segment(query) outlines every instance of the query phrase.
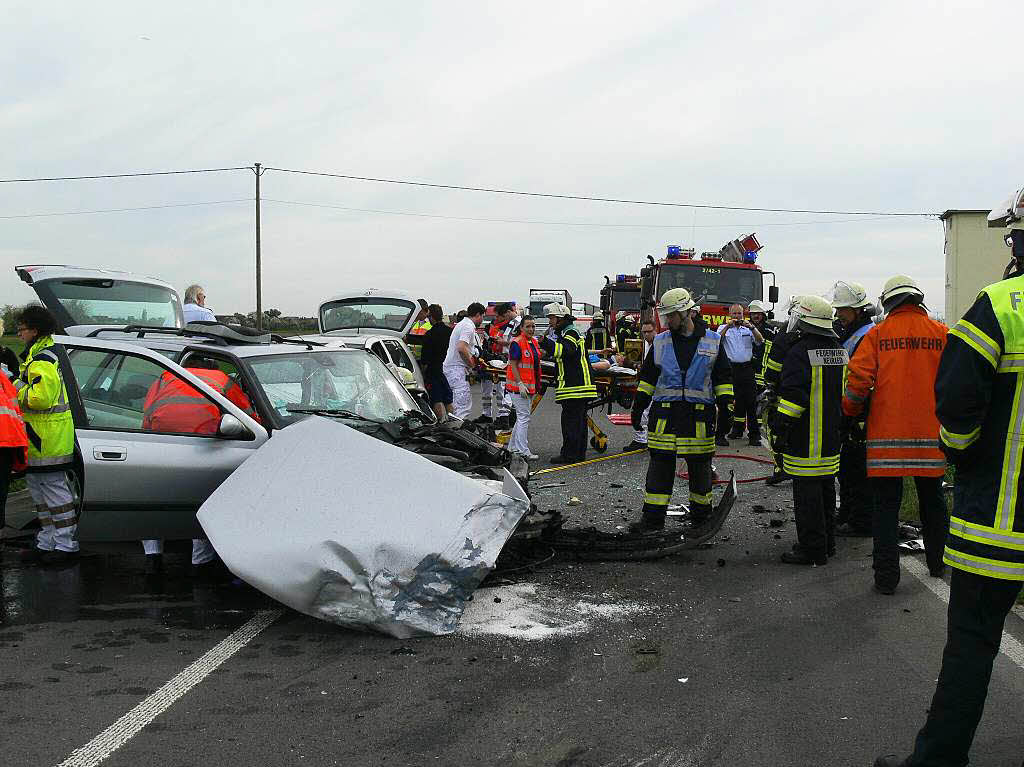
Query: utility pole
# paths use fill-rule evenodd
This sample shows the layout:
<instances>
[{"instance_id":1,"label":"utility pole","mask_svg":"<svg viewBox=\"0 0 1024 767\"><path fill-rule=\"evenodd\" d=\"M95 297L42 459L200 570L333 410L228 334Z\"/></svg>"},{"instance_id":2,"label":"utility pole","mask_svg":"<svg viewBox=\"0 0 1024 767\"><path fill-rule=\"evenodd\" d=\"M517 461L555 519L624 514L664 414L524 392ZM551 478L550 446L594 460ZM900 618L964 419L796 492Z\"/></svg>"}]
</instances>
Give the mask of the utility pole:
<instances>
[{"instance_id":1,"label":"utility pole","mask_svg":"<svg viewBox=\"0 0 1024 767\"><path fill-rule=\"evenodd\" d=\"M260 180L263 171L260 163L255 163L254 167L255 179L255 270L256 292L256 329L261 332L263 328L262 293L261 268L261 251Z\"/></svg>"}]
</instances>

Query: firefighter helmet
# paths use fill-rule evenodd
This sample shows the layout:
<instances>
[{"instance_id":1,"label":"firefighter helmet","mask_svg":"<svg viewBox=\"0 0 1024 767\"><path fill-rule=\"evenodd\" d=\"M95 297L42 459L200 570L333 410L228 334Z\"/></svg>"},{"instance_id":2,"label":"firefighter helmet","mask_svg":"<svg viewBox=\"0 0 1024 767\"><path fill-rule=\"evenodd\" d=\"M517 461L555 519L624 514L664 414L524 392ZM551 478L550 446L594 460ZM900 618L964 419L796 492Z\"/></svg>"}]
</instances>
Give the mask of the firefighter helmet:
<instances>
[{"instance_id":1,"label":"firefighter helmet","mask_svg":"<svg viewBox=\"0 0 1024 767\"><path fill-rule=\"evenodd\" d=\"M685 312L696 307L696 305L689 292L684 288L674 288L665 292L658 307L658 313L663 319L674 312Z\"/></svg>"},{"instance_id":2,"label":"firefighter helmet","mask_svg":"<svg viewBox=\"0 0 1024 767\"><path fill-rule=\"evenodd\" d=\"M749 313L758 313L767 314L769 310L767 306L763 302L759 300L754 300L749 303L748 308Z\"/></svg>"},{"instance_id":3,"label":"firefighter helmet","mask_svg":"<svg viewBox=\"0 0 1024 767\"><path fill-rule=\"evenodd\" d=\"M592 317L592 320L596 322L597 321L602 321L604 320L604 316L602 312L598 311L599 312L594 313Z\"/></svg>"},{"instance_id":4,"label":"firefighter helmet","mask_svg":"<svg viewBox=\"0 0 1024 767\"><path fill-rule=\"evenodd\" d=\"M832 330L833 318L833 309L831 304L824 298L814 295L810 295L801 297L797 310L800 322L822 329Z\"/></svg>"},{"instance_id":5,"label":"firefighter helmet","mask_svg":"<svg viewBox=\"0 0 1024 767\"><path fill-rule=\"evenodd\" d=\"M567 317L571 317L571 311L564 305L556 302L548 304L544 307L544 312L546 316Z\"/></svg>"},{"instance_id":6,"label":"firefighter helmet","mask_svg":"<svg viewBox=\"0 0 1024 767\"><path fill-rule=\"evenodd\" d=\"M832 299L832 306L837 309L842 308L864 309L872 306L873 302L868 297L863 285L856 282L840 281L836 282L831 291Z\"/></svg>"},{"instance_id":7,"label":"firefighter helmet","mask_svg":"<svg viewBox=\"0 0 1024 767\"><path fill-rule=\"evenodd\" d=\"M886 282L881 293L880 300L886 312L890 311L905 302L915 299L914 303L921 303L924 297L924 293L913 278L906 275L896 275Z\"/></svg>"}]
</instances>

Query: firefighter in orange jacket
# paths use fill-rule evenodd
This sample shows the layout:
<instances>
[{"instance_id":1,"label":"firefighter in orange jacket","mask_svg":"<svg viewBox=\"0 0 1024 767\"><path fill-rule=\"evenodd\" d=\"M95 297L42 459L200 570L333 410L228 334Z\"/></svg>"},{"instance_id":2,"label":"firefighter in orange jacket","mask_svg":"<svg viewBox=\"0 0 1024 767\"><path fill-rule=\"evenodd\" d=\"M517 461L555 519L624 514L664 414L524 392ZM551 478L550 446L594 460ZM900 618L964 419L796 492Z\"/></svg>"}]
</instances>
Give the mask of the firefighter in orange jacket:
<instances>
[{"instance_id":1,"label":"firefighter in orange jacket","mask_svg":"<svg viewBox=\"0 0 1024 767\"><path fill-rule=\"evenodd\" d=\"M942 577L945 569L942 560L949 517L940 487L945 470L945 458L939 447L939 425L935 412L935 380L946 337L946 326L929 318L923 305L924 293L912 278L900 274L886 282L880 299L887 318L866 333L850 364L843 409L846 416L860 415L869 396L871 400L867 422L867 472L874 502L873 530L874 540L873 564L876 592L893 595L900 578L898 546L898 514L902 499L903 477L914 477L918 497L927 564L933 577Z\"/></svg>"},{"instance_id":2,"label":"firefighter in orange jacket","mask_svg":"<svg viewBox=\"0 0 1024 767\"><path fill-rule=\"evenodd\" d=\"M217 433L221 415L220 408L184 380L171 373L166 373L151 385L143 404L143 429L164 432L213 435ZM259 422L250 400L241 387L213 363L206 360L189 360L187 370L223 395L245 413ZM216 552L206 538L192 540L192 564L197 573L216 565ZM155 573L162 570L163 541L158 539L142 540L148 572Z\"/></svg>"}]
</instances>

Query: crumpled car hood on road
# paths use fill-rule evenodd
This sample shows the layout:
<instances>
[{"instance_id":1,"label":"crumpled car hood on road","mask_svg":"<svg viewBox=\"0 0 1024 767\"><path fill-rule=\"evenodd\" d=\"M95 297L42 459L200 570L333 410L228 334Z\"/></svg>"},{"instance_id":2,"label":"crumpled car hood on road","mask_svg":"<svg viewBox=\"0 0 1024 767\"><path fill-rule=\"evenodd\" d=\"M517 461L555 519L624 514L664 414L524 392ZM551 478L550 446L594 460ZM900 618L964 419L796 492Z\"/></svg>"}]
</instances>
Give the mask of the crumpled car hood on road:
<instances>
[{"instance_id":1,"label":"crumpled car hood on road","mask_svg":"<svg viewBox=\"0 0 1024 767\"><path fill-rule=\"evenodd\" d=\"M224 562L235 575L282 603L308 615L351 628L375 630L401 638L452 633L470 595L492 569L500 551L531 504L520 486L507 471L502 490L435 464L425 458L363 434L329 418L311 417L278 432L212 494L200 510L198 519Z\"/></svg>"}]
</instances>

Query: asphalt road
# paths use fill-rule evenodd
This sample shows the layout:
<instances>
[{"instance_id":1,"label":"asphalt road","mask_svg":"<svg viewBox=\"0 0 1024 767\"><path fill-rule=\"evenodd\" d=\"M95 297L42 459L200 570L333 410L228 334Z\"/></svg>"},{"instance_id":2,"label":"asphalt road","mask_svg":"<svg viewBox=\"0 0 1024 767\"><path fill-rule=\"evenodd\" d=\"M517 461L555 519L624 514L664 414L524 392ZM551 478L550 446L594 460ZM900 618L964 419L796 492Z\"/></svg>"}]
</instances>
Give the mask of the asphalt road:
<instances>
[{"instance_id":1,"label":"asphalt road","mask_svg":"<svg viewBox=\"0 0 1024 767\"><path fill-rule=\"evenodd\" d=\"M790 488L770 489L759 483L742 485L736 505L714 546L649 563L578 563L564 557L477 591L460 632L454 636L403 641L347 631L285 610L249 642L232 634L278 606L243 584L198 582L189 576L186 553L168 554L168 573L156 581L144 575L141 553L88 553L77 566L55 571L21 566L8 548L3 554L0 641L0 764L54 766L91 741L69 764L92 764L113 747L103 764L442 765L673 765L870 765L876 753L908 750L933 693L945 631L944 604L907 557L901 586L893 598L871 592L870 542L841 539L839 555L824 568L783 566L777 558L794 541ZM645 460L643 454L537 476L532 483L539 507L561 509L573 523L615 529L637 514ZM1022 759L1017 713L1024 690L1024 669L1003 654L996 663L985 717L976 737L973 763L979 767L1018 767ZM556 405L545 401L535 418L531 441L541 468L558 447ZM718 457L718 474L757 477L763 466ZM616 449L629 441L629 432L602 419ZM1022 620L1011 615L1007 633L1024 640ZM195 663L215 646L223 663ZM676 497L685 503L685 483L679 480ZM764 455L744 447L730 452Z\"/></svg>"}]
</instances>

